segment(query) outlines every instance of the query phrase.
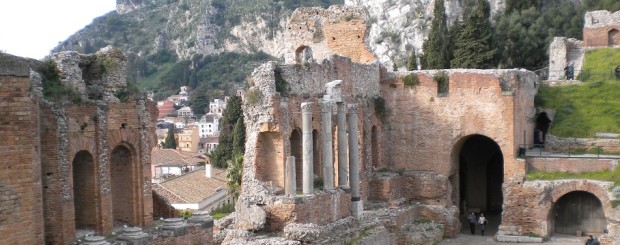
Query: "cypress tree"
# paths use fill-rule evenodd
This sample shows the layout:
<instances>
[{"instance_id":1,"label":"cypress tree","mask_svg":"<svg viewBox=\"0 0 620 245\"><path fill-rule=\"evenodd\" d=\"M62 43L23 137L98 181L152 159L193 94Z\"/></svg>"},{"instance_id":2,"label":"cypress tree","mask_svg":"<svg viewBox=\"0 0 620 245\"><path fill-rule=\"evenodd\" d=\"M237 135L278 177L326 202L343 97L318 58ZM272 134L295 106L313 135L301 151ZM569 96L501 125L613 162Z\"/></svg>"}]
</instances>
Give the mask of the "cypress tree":
<instances>
[{"instance_id":1,"label":"cypress tree","mask_svg":"<svg viewBox=\"0 0 620 245\"><path fill-rule=\"evenodd\" d=\"M416 59L416 55L415 50L413 50L408 58L407 63L407 70L410 71L416 70L417 66Z\"/></svg>"},{"instance_id":2,"label":"cypress tree","mask_svg":"<svg viewBox=\"0 0 620 245\"><path fill-rule=\"evenodd\" d=\"M220 120L220 134L218 140L218 146L211 152L209 156L213 165L219 167L226 168L228 160L233 160L235 147L234 130L235 125L240 120L243 126L243 114L241 106L242 102L239 96L230 97L222 114L222 120ZM237 140L238 144L244 144L245 140L245 135L243 135L243 140L239 139ZM241 150L240 154L243 154L243 148L236 147L238 151ZM243 133L244 134L246 130L242 129Z\"/></svg>"},{"instance_id":3,"label":"cypress tree","mask_svg":"<svg viewBox=\"0 0 620 245\"><path fill-rule=\"evenodd\" d=\"M423 43L424 57L423 55L425 69L445 69L450 68L450 38L448 30L447 19L445 12L444 0L436 0L434 7L434 17L431 23L431 28L427 40Z\"/></svg>"},{"instance_id":4,"label":"cypress tree","mask_svg":"<svg viewBox=\"0 0 620 245\"><path fill-rule=\"evenodd\" d=\"M162 147L165 149L176 149L177 145L176 140L174 134L174 128L170 128L169 127L168 132Z\"/></svg>"},{"instance_id":5,"label":"cypress tree","mask_svg":"<svg viewBox=\"0 0 620 245\"><path fill-rule=\"evenodd\" d=\"M243 156L245 148L245 134L244 119L242 115L237 121L234 127L233 132L233 156Z\"/></svg>"},{"instance_id":6,"label":"cypress tree","mask_svg":"<svg viewBox=\"0 0 620 245\"><path fill-rule=\"evenodd\" d=\"M477 0L476 10L472 11L465 11L470 13L466 17L461 30L458 35L455 45L454 53L454 57L451 61L451 68L489 68L493 66L493 61L496 50L492 45L493 31L489 18L490 14L490 7L487 0Z\"/></svg>"}]
</instances>

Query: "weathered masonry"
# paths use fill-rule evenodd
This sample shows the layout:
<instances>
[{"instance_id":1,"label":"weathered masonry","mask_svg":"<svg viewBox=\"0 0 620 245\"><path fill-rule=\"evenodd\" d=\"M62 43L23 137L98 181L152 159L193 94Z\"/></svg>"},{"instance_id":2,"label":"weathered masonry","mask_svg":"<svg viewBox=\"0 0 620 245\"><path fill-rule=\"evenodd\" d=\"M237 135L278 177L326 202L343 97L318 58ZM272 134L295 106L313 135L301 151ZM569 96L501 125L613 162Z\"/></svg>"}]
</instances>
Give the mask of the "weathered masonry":
<instances>
[{"instance_id":1,"label":"weathered masonry","mask_svg":"<svg viewBox=\"0 0 620 245\"><path fill-rule=\"evenodd\" d=\"M2 54L0 60L1 124L0 156L3 160L0 181L3 196L8 193L9 200L0 202L2 212L0 216L0 243L17 242L21 244L73 244L78 230L90 230L98 234L110 234L114 227L148 225L152 223L152 201L150 185L150 152L154 142L154 122L156 110L155 104L130 94L124 76L126 63L124 55L115 49L108 48L91 55L84 55L73 52L58 53L52 56L53 63L44 63Z\"/></svg>"}]
</instances>

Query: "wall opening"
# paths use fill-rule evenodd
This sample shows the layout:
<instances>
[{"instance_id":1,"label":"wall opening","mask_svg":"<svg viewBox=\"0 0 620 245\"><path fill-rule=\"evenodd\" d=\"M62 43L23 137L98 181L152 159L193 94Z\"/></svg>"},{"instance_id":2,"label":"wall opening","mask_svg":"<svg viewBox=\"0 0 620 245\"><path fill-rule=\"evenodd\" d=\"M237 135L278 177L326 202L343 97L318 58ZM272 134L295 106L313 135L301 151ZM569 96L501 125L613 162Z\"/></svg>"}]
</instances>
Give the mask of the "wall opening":
<instances>
[{"instance_id":1,"label":"wall opening","mask_svg":"<svg viewBox=\"0 0 620 245\"><path fill-rule=\"evenodd\" d=\"M323 173L321 157L321 146L319 137L321 137L316 129L312 131L313 141L313 169L315 177L316 178L321 178L323 177Z\"/></svg>"},{"instance_id":2,"label":"wall opening","mask_svg":"<svg viewBox=\"0 0 620 245\"><path fill-rule=\"evenodd\" d=\"M259 133L256 145L256 163L257 178L262 181L270 183L271 185L280 189L284 189L285 185L284 180L285 182L284 176L286 160L283 156L283 146L280 133L274 132L263 132Z\"/></svg>"},{"instance_id":3,"label":"wall opening","mask_svg":"<svg viewBox=\"0 0 620 245\"><path fill-rule=\"evenodd\" d=\"M122 145L118 145L113 150L110 159L110 177L112 198L113 222L114 227L125 225L138 225L136 216L137 204L137 185L136 185L138 177L134 176L136 172L135 169L133 155L130 149Z\"/></svg>"},{"instance_id":4,"label":"wall opening","mask_svg":"<svg viewBox=\"0 0 620 245\"><path fill-rule=\"evenodd\" d=\"M312 49L310 47L306 46L301 46L296 49L295 54L296 63L299 64L308 63L306 62L311 62L313 59Z\"/></svg>"},{"instance_id":5,"label":"wall opening","mask_svg":"<svg viewBox=\"0 0 620 245\"><path fill-rule=\"evenodd\" d=\"M606 228L607 224L601 201L594 194L584 191L574 191L566 194L559 198L557 202L554 205L552 212L554 225L553 225L555 233L569 234L574 235L577 231L581 231L585 234L602 234Z\"/></svg>"},{"instance_id":6,"label":"wall opening","mask_svg":"<svg viewBox=\"0 0 620 245\"><path fill-rule=\"evenodd\" d=\"M371 148L372 166L375 168L379 168L379 161L378 144L377 127L373 125L373 126L371 129Z\"/></svg>"},{"instance_id":7,"label":"wall opening","mask_svg":"<svg viewBox=\"0 0 620 245\"><path fill-rule=\"evenodd\" d=\"M616 29L613 29L609 31L608 36L608 45L611 47L618 45L620 45L620 31Z\"/></svg>"},{"instance_id":8,"label":"wall opening","mask_svg":"<svg viewBox=\"0 0 620 245\"><path fill-rule=\"evenodd\" d=\"M544 145L546 137L547 134L550 127L551 120L549 118L546 112L542 112L537 116L534 134L534 143L538 145L539 144Z\"/></svg>"},{"instance_id":9,"label":"wall opening","mask_svg":"<svg viewBox=\"0 0 620 245\"><path fill-rule=\"evenodd\" d=\"M97 177L95 174L95 165L92 155L87 151L80 151L75 155L72 163L73 171L73 195L74 203L75 225L75 229L84 229L95 230L97 223L97 194L96 183Z\"/></svg>"},{"instance_id":10,"label":"wall opening","mask_svg":"<svg viewBox=\"0 0 620 245\"><path fill-rule=\"evenodd\" d=\"M301 191L302 187L303 166L302 151L302 137L300 129L297 128L292 131L290 138L290 148L291 155L295 157L295 162L296 182L296 189Z\"/></svg>"},{"instance_id":11,"label":"wall opening","mask_svg":"<svg viewBox=\"0 0 620 245\"><path fill-rule=\"evenodd\" d=\"M459 180L458 186L460 205L459 205L461 214L466 214L470 212L484 212L489 220L489 230L495 230L500 223L503 200L502 188L504 173L504 169L503 155L499 146L494 140L482 135L472 135L465 140L459 153L459 177L451 177L451 180Z\"/></svg>"}]
</instances>

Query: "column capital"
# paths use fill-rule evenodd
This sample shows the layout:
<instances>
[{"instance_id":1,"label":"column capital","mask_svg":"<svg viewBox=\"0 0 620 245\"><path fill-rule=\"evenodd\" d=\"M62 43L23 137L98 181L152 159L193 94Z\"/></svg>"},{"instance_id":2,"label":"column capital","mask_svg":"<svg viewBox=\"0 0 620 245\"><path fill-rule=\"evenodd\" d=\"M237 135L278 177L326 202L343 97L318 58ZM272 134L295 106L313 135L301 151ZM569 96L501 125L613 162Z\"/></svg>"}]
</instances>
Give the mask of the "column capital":
<instances>
[{"instance_id":1,"label":"column capital","mask_svg":"<svg viewBox=\"0 0 620 245\"><path fill-rule=\"evenodd\" d=\"M329 101L322 101L320 105L321 105L321 111L324 112L331 112L333 107L333 103Z\"/></svg>"},{"instance_id":2,"label":"column capital","mask_svg":"<svg viewBox=\"0 0 620 245\"><path fill-rule=\"evenodd\" d=\"M349 112L350 113L357 113L358 108L359 110L359 105L357 104L347 104L347 109Z\"/></svg>"},{"instance_id":3,"label":"column capital","mask_svg":"<svg viewBox=\"0 0 620 245\"><path fill-rule=\"evenodd\" d=\"M301 103L301 106L302 112L312 112L313 104L315 103L311 102L305 102Z\"/></svg>"}]
</instances>

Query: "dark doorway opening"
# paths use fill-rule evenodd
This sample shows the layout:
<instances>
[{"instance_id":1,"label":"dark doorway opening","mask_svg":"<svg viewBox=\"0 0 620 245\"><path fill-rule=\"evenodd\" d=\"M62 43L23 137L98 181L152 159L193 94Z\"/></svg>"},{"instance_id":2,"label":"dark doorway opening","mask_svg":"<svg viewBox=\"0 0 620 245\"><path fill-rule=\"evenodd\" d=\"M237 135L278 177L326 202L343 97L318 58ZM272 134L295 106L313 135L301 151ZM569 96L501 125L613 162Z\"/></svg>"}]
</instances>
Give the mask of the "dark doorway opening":
<instances>
[{"instance_id":1,"label":"dark doorway opening","mask_svg":"<svg viewBox=\"0 0 620 245\"><path fill-rule=\"evenodd\" d=\"M313 143L313 170L315 177L313 178L321 178L322 180L323 175L323 171L321 157L321 147L319 139L319 134L317 130L316 129L312 131Z\"/></svg>"},{"instance_id":2,"label":"dark doorway opening","mask_svg":"<svg viewBox=\"0 0 620 245\"><path fill-rule=\"evenodd\" d=\"M379 151L377 131L377 127L373 125L373 126L371 130L371 150L372 162L372 166L375 168L379 168L379 158L378 151Z\"/></svg>"},{"instance_id":3,"label":"dark doorway opening","mask_svg":"<svg viewBox=\"0 0 620 245\"><path fill-rule=\"evenodd\" d=\"M550 127L551 120L549 118L546 112L543 112L538 115L536 119L536 123L534 135L534 140L535 144L540 144L544 145L546 137L547 134Z\"/></svg>"},{"instance_id":4,"label":"dark doorway opening","mask_svg":"<svg viewBox=\"0 0 620 245\"><path fill-rule=\"evenodd\" d=\"M116 227L123 225L137 225L137 218L135 217L137 206L136 204L137 198L135 194L137 191L134 174L133 154L128 148L122 145L119 145L113 149L110 160L110 171L113 214L113 225Z\"/></svg>"},{"instance_id":5,"label":"dark doorway opening","mask_svg":"<svg viewBox=\"0 0 620 245\"><path fill-rule=\"evenodd\" d=\"M95 168L93 157L88 151L80 151L75 156L72 163L73 171L73 184L75 224L76 229L96 229L97 221L97 196Z\"/></svg>"},{"instance_id":6,"label":"dark doorway opening","mask_svg":"<svg viewBox=\"0 0 620 245\"><path fill-rule=\"evenodd\" d=\"M618 45L620 45L620 31L617 30L617 29L613 29L609 31L608 36L608 46L611 47Z\"/></svg>"},{"instance_id":7,"label":"dark doorway opening","mask_svg":"<svg viewBox=\"0 0 620 245\"><path fill-rule=\"evenodd\" d=\"M552 224L555 233L569 234L574 235L578 230L586 234L602 234L606 228L607 224L602 205L600 200L594 195L588 192L582 191L573 191L575 192L570 192L561 197L554 205L551 218Z\"/></svg>"},{"instance_id":8,"label":"dark doorway opening","mask_svg":"<svg viewBox=\"0 0 620 245\"><path fill-rule=\"evenodd\" d=\"M451 177L452 180L458 179L459 183L459 187L460 213L465 215L472 212L478 213L483 212L489 221L487 229L488 235L497 230L497 228L501 222L501 215L503 200L502 186L504 179L504 168L503 155L499 146L495 141L485 136L479 135L474 135L465 140L459 154L459 174L458 178Z\"/></svg>"},{"instance_id":9,"label":"dark doorway opening","mask_svg":"<svg viewBox=\"0 0 620 245\"><path fill-rule=\"evenodd\" d=\"M295 157L295 162L296 182L296 189L301 191L302 187L303 166L302 151L302 138L300 129L294 129L291 134L290 139L290 149L291 155Z\"/></svg>"}]
</instances>

